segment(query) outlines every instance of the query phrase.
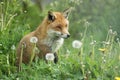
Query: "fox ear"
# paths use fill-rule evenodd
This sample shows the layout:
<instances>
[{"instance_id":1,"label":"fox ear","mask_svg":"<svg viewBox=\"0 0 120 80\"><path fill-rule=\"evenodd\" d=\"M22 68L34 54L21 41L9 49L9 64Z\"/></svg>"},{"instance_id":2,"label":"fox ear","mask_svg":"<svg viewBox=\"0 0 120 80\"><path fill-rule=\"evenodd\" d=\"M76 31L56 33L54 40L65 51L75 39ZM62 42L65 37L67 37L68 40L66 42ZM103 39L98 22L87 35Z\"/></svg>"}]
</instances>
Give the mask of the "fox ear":
<instances>
[{"instance_id":1,"label":"fox ear","mask_svg":"<svg viewBox=\"0 0 120 80\"><path fill-rule=\"evenodd\" d=\"M55 15L52 13L54 12L48 11L48 20L53 22L55 19Z\"/></svg>"},{"instance_id":2,"label":"fox ear","mask_svg":"<svg viewBox=\"0 0 120 80\"><path fill-rule=\"evenodd\" d=\"M63 11L63 15L67 20L68 18L68 17L72 9L71 7L66 9Z\"/></svg>"}]
</instances>

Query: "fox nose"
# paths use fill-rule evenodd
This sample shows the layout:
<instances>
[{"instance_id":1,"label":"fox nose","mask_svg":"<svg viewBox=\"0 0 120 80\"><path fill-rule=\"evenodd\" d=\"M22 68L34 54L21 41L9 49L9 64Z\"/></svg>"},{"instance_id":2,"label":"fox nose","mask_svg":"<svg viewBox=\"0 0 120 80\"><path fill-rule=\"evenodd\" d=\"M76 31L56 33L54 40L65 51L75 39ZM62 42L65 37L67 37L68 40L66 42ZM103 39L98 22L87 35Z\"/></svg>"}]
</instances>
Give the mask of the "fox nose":
<instances>
[{"instance_id":1,"label":"fox nose","mask_svg":"<svg viewBox=\"0 0 120 80\"><path fill-rule=\"evenodd\" d=\"M71 37L70 36L70 34L67 34L67 38Z\"/></svg>"},{"instance_id":2,"label":"fox nose","mask_svg":"<svg viewBox=\"0 0 120 80\"><path fill-rule=\"evenodd\" d=\"M70 37L70 34L62 34L61 37L66 39Z\"/></svg>"}]
</instances>

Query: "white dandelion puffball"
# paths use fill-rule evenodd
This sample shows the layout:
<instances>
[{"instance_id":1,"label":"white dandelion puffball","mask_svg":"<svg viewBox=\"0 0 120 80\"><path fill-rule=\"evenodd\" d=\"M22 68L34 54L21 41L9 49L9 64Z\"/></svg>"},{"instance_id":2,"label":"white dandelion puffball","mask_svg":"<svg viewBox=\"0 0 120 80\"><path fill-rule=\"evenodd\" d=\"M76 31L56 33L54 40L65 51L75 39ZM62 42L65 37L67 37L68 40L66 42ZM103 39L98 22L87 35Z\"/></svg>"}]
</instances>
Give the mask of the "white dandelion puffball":
<instances>
[{"instance_id":1,"label":"white dandelion puffball","mask_svg":"<svg viewBox=\"0 0 120 80\"><path fill-rule=\"evenodd\" d=\"M45 57L47 59L45 60L51 61L55 60L53 59L55 58L53 53L47 53Z\"/></svg>"},{"instance_id":2,"label":"white dandelion puffball","mask_svg":"<svg viewBox=\"0 0 120 80\"><path fill-rule=\"evenodd\" d=\"M30 40L31 43L37 43L38 42L38 38L36 37L31 37Z\"/></svg>"},{"instance_id":3,"label":"white dandelion puffball","mask_svg":"<svg viewBox=\"0 0 120 80\"><path fill-rule=\"evenodd\" d=\"M72 43L72 47L75 48L81 48L82 44L83 43L78 40L74 40Z\"/></svg>"}]
</instances>

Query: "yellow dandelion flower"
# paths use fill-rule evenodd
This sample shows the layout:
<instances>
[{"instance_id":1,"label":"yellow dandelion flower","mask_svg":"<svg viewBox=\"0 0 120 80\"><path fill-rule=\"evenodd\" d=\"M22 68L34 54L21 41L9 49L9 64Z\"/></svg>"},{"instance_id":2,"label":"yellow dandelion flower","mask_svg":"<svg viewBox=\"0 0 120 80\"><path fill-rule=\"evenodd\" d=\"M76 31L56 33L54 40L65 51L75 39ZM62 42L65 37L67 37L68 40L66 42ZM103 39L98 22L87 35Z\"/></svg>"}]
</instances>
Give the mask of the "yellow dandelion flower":
<instances>
[{"instance_id":1,"label":"yellow dandelion flower","mask_svg":"<svg viewBox=\"0 0 120 80\"><path fill-rule=\"evenodd\" d=\"M115 77L115 80L120 80L120 77Z\"/></svg>"},{"instance_id":2,"label":"yellow dandelion flower","mask_svg":"<svg viewBox=\"0 0 120 80\"><path fill-rule=\"evenodd\" d=\"M99 48L100 51L104 52L108 49L105 48Z\"/></svg>"},{"instance_id":3,"label":"yellow dandelion flower","mask_svg":"<svg viewBox=\"0 0 120 80\"><path fill-rule=\"evenodd\" d=\"M100 51L105 51L107 49L103 48L99 48Z\"/></svg>"}]
</instances>

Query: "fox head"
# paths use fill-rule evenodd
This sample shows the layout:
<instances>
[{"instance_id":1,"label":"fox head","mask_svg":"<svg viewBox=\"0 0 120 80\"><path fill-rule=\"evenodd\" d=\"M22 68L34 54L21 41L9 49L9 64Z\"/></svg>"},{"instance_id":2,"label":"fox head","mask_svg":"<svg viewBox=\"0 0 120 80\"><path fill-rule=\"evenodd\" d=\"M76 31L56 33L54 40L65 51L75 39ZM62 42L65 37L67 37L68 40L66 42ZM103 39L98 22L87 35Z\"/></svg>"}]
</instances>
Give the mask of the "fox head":
<instances>
[{"instance_id":1,"label":"fox head","mask_svg":"<svg viewBox=\"0 0 120 80\"><path fill-rule=\"evenodd\" d=\"M47 32L49 36L54 37L62 38L66 38L70 37L70 33L68 32L69 24L68 17L71 10L69 9L68 9L63 12L53 12L49 11L48 14L48 18L47 16L48 21L47 19L49 25L47 26L48 30L47 28L48 31Z\"/></svg>"}]
</instances>

